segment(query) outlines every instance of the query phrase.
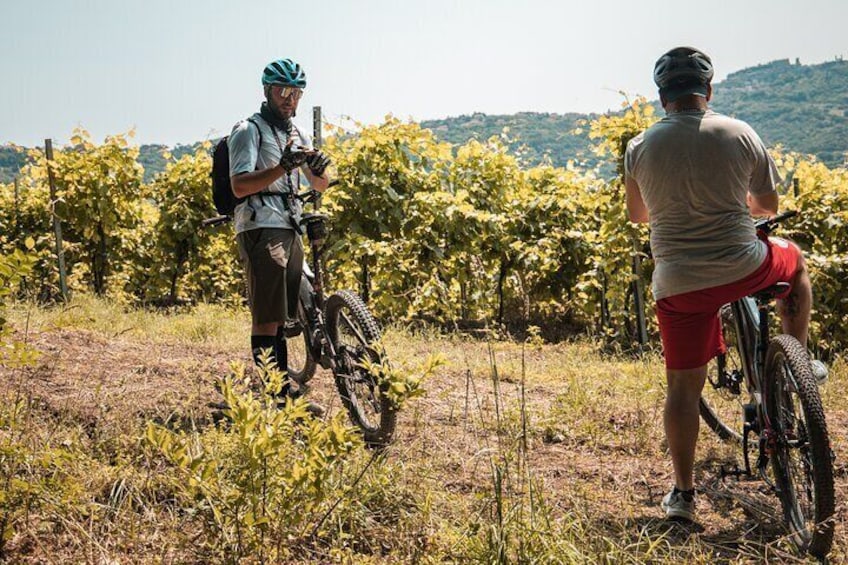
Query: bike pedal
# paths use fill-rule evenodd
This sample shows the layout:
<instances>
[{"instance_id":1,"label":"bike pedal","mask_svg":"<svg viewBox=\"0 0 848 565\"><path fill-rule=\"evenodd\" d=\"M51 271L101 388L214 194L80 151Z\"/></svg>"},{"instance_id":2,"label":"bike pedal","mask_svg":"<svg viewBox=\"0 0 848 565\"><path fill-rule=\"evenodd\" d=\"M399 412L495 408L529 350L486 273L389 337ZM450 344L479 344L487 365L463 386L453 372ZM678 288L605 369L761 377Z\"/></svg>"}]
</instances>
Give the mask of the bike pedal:
<instances>
[{"instance_id":1,"label":"bike pedal","mask_svg":"<svg viewBox=\"0 0 848 565\"><path fill-rule=\"evenodd\" d=\"M298 321L288 320L284 326L284 333L286 338L291 338L299 336L303 332L303 328L302 324Z\"/></svg>"},{"instance_id":2,"label":"bike pedal","mask_svg":"<svg viewBox=\"0 0 848 565\"><path fill-rule=\"evenodd\" d=\"M723 480L728 477L732 477L738 479L746 475L745 471L741 469L736 465L729 467L723 465L720 467L719 476L721 480Z\"/></svg>"},{"instance_id":3,"label":"bike pedal","mask_svg":"<svg viewBox=\"0 0 848 565\"><path fill-rule=\"evenodd\" d=\"M749 431L753 432L759 436L760 431L759 422L757 416L757 406L754 404L743 404L744 416L744 424L743 428L746 434Z\"/></svg>"}]
</instances>

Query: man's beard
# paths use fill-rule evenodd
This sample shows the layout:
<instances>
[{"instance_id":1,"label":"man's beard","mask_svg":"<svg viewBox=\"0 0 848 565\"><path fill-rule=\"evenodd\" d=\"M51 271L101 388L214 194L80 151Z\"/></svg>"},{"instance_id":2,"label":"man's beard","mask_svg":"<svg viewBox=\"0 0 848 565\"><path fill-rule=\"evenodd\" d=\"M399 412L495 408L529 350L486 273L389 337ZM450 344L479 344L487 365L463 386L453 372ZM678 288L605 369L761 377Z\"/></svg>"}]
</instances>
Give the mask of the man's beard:
<instances>
[{"instance_id":1,"label":"man's beard","mask_svg":"<svg viewBox=\"0 0 848 565\"><path fill-rule=\"evenodd\" d=\"M286 132L287 134L291 132L292 125L290 117L281 116L277 110L268 102L264 102L260 109L260 114L266 122Z\"/></svg>"},{"instance_id":2,"label":"man's beard","mask_svg":"<svg viewBox=\"0 0 848 565\"><path fill-rule=\"evenodd\" d=\"M273 102L270 98L266 97L266 104L273 112L276 116L282 120L289 120L296 115L296 107L293 106L289 109L284 109L282 105L278 105Z\"/></svg>"}]
</instances>

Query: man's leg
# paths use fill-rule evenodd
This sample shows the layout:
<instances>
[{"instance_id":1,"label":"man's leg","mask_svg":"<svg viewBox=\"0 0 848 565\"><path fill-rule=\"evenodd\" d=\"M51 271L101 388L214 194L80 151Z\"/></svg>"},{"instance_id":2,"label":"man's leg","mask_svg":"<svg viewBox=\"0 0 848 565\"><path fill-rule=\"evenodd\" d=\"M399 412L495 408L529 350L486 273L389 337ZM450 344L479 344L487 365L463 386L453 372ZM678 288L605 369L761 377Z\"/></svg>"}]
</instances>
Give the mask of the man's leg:
<instances>
[{"instance_id":1,"label":"man's leg","mask_svg":"<svg viewBox=\"0 0 848 565\"><path fill-rule=\"evenodd\" d=\"M806 348L807 343L812 299L812 290L809 276L803 256L799 249L797 269L791 282L792 290L786 298L777 301L783 332L793 336ZM795 246L794 242L789 244Z\"/></svg>"},{"instance_id":2,"label":"man's leg","mask_svg":"<svg viewBox=\"0 0 848 565\"><path fill-rule=\"evenodd\" d=\"M270 350L270 362L276 365L281 371L285 371L286 356L284 350L280 351L277 341L278 328L285 321L286 303L286 269L288 257L287 244L288 229L258 229L238 234L239 251L244 264L247 277L248 296L252 314L251 347L254 361L258 366L263 350Z\"/></svg>"},{"instance_id":3,"label":"man's leg","mask_svg":"<svg viewBox=\"0 0 848 565\"><path fill-rule=\"evenodd\" d=\"M271 363L275 362L277 355L275 348L275 338L277 331L278 323L275 322L261 324L253 323L251 330L251 345L254 362L259 365L259 360L263 350L270 349Z\"/></svg>"},{"instance_id":4,"label":"man's leg","mask_svg":"<svg viewBox=\"0 0 848 565\"><path fill-rule=\"evenodd\" d=\"M304 253L303 245L301 238L293 234L293 239L291 243L286 275L287 295L287 319L296 319L300 295L301 280L303 275Z\"/></svg>"},{"instance_id":5,"label":"man's leg","mask_svg":"<svg viewBox=\"0 0 848 565\"><path fill-rule=\"evenodd\" d=\"M256 323L252 324L252 328L251 331L252 335L263 336L271 336L276 335L276 332L278 324L277 322L272 322L270 323L258 324Z\"/></svg>"},{"instance_id":6,"label":"man's leg","mask_svg":"<svg viewBox=\"0 0 848 565\"><path fill-rule=\"evenodd\" d=\"M667 369L668 390L664 412L664 423L665 431L674 469L676 487L682 491L689 491L694 488L693 475L695 452L700 420L699 401L706 377L707 365L695 369L677 370Z\"/></svg>"}]
</instances>

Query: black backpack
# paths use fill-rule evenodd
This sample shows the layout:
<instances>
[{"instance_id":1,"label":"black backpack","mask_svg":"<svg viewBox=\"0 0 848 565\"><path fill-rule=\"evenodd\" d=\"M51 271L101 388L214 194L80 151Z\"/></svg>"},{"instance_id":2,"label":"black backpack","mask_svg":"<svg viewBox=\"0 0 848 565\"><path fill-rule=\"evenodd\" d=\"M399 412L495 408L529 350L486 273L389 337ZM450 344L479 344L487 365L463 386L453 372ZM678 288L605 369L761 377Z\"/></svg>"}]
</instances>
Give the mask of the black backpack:
<instances>
[{"instance_id":1,"label":"black backpack","mask_svg":"<svg viewBox=\"0 0 848 565\"><path fill-rule=\"evenodd\" d=\"M236 197L232 189L230 174L230 166L229 151L227 141L229 136L224 136L217 144L213 150L211 175L212 181L212 195L215 208L219 214L229 216L233 214L235 207L246 199ZM259 149L261 149L262 135L258 124L253 118L248 118L248 122L254 125L259 133Z\"/></svg>"}]
</instances>

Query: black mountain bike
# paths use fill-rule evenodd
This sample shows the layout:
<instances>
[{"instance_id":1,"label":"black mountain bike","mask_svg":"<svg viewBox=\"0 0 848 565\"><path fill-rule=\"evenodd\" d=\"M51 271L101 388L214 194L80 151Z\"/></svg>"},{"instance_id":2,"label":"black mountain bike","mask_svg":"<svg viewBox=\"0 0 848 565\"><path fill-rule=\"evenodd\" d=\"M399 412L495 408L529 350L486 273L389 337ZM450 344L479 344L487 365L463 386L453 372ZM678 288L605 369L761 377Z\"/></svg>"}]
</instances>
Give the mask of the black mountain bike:
<instances>
[{"instance_id":1,"label":"black mountain bike","mask_svg":"<svg viewBox=\"0 0 848 565\"><path fill-rule=\"evenodd\" d=\"M367 446L378 448L387 445L395 433L397 409L384 393L387 383L381 383L375 374L367 368L366 363L378 368L388 362L380 345L381 333L378 323L358 295L350 290L342 290L334 293L325 299L323 287L322 258L327 231L326 216L319 213L321 194L316 191L308 191L294 196L303 202L313 204L313 212L304 214L299 223L305 228L311 251L312 269L305 263L300 288L296 329L287 336L288 364L288 376L303 389L315 374L318 365L331 371L342 402L352 421L362 432ZM206 227L231 220L227 215L203 221ZM334 186L339 181L332 181L329 186Z\"/></svg>"},{"instance_id":2,"label":"black mountain bike","mask_svg":"<svg viewBox=\"0 0 848 565\"><path fill-rule=\"evenodd\" d=\"M728 352L717 357L716 364L709 369L708 380L700 400L700 412L704 422L724 440L742 444L744 468L722 469L722 478L729 476L754 478L749 453L756 453L756 474L769 485L781 502L784 521L797 548L820 558L826 557L832 546L834 531L833 517L835 504L833 469L834 456L830 446L824 411L806 347L789 335L770 336L771 301L789 287L789 282L780 282L771 287L727 305L721 309L722 325ZM772 218L756 222L757 229L768 234L782 221L796 215L794 210Z\"/></svg>"}]
</instances>

